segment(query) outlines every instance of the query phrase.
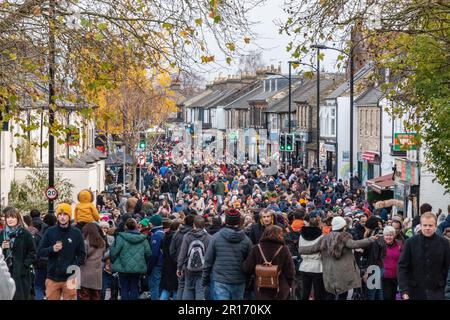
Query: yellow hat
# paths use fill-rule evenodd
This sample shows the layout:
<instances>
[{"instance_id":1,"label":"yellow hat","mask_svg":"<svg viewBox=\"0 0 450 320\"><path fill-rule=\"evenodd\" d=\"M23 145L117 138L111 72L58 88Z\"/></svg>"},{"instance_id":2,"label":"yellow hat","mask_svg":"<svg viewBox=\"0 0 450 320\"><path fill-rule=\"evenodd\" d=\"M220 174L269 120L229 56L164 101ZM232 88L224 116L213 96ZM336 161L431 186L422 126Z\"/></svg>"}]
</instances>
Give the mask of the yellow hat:
<instances>
[{"instance_id":1,"label":"yellow hat","mask_svg":"<svg viewBox=\"0 0 450 320\"><path fill-rule=\"evenodd\" d=\"M56 216L60 216L58 215L64 213L67 214L71 219L72 215L72 206L70 204L66 203L61 203L57 206L56 211Z\"/></svg>"}]
</instances>

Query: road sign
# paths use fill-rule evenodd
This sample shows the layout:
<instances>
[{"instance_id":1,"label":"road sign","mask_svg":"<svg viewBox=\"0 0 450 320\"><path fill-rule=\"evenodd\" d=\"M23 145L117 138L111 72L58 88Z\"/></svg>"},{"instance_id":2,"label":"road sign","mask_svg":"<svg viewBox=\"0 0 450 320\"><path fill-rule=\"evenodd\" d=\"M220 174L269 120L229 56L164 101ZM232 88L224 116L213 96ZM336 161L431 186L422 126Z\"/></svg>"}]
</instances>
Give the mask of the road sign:
<instances>
[{"instance_id":1,"label":"road sign","mask_svg":"<svg viewBox=\"0 0 450 320\"><path fill-rule=\"evenodd\" d=\"M145 155L141 154L137 157L137 164L140 166L144 166L146 162L146 158Z\"/></svg>"},{"instance_id":2,"label":"road sign","mask_svg":"<svg viewBox=\"0 0 450 320\"><path fill-rule=\"evenodd\" d=\"M50 186L52 187L48 187L46 191L46 197L49 199L47 200L52 200L52 201L57 199L58 197L58 192L55 188L55 187Z\"/></svg>"}]
</instances>

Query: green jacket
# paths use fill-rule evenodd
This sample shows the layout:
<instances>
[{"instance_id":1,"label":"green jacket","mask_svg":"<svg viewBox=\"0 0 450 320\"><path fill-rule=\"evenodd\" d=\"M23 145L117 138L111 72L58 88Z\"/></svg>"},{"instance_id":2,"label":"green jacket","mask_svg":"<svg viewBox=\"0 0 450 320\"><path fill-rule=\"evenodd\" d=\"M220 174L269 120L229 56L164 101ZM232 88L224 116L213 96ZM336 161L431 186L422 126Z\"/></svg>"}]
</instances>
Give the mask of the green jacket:
<instances>
[{"instance_id":1,"label":"green jacket","mask_svg":"<svg viewBox=\"0 0 450 320\"><path fill-rule=\"evenodd\" d=\"M223 182L224 181L216 181L214 185L214 190L216 195L222 195L222 197L225 193L225 186Z\"/></svg>"},{"instance_id":2,"label":"green jacket","mask_svg":"<svg viewBox=\"0 0 450 320\"><path fill-rule=\"evenodd\" d=\"M149 243L146 236L141 234L137 232L119 232L110 251L110 255L112 264L112 271L115 272L139 274L147 274L147 263L152 254Z\"/></svg>"}]
</instances>

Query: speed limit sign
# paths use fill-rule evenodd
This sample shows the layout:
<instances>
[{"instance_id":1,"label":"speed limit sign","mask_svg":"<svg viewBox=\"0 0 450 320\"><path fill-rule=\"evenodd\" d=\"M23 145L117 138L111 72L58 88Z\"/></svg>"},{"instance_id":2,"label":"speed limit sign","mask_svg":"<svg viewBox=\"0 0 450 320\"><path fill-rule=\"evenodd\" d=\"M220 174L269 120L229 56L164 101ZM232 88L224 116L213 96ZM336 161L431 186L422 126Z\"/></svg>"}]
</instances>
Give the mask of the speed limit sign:
<instances>
[{"instance_id":1,"label":"speed limit sign","mask_svg":"<svg viewBox=\"0 0 450 320\"><path fill-rule=\"evenodd\" d=\"M53 187L48 187L46 191L46 196L48 199L49 200L54 200L58 198L58 191Z\"/></svg>"}]
</instances>

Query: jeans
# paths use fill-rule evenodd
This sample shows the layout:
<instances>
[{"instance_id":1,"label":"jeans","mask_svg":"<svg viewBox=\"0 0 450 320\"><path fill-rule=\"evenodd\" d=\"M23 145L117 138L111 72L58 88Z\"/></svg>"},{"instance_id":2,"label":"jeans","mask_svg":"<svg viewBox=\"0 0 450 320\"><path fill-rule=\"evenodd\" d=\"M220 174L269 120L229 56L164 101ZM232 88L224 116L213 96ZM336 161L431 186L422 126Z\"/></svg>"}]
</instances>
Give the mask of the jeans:
<instances>
[{"instance_id":1,"label":"jeans","mask_svg":"<svg viewBox=\"0 0 450 320\"><path fill-rule=\"evenodd\" d=\"M105 300L106 295L106 291L109 287L110 289L110 293L111 295L110 300L117 300L118 298L118 283L117 278L113 276L114 275L108 273L103 270L102 273L102 289L101 294L102 300Z\"/></svg>"},{"instance_id":2,"label":"jeans","mask_svg":"<svg viewBox=\"0 0 450 320\"><path fill-rule=\"evenodd\" d=\"M309 300L310 295L312 287L314 290L314 300L326 300L326 292L324 286L323 278L323 274L321 273L301 272L300 275L302 283L302 289L301 300Z\"/></svg>"},{"instance_id":3,"label":"jeans","mask_svg":"<svg viewBox=\"0 0 450 320\"><path fill-rule=\"evenodd\" d=\"M172 295L173 300L176 300L177 296L177 293L178 292L174 291L169 292L168 290L162 290L160 298L160 300L169 300L171 293Z\"/></svg>"},{"instance_id":4,"label":"jeans","mask_svg":"<svg viewBox=\"0 0 450 320\"><path fill-rule=\"evenodd\" d=\"M120 289L121 300L137 300L139 297L139 282L140 276L139 274L119 273L119 277Z\"/></svg>"},{"instance_id":5,"label":"jeans","mask_svg":"<svg viewBox=\"0 0 450 320\"><path fill-rule=\"evenodd\" d=\"M245 283L239 284L226 284L215 281L214 286L214 291L215 299L218 300L243 300L245 288Z\"/></svg>"},{"instance_id":6,"label":"jeans","mask_svg":"<svg viewBox=\"0 0 450 320\"><path fill-rule=\"evenodd\" d=\"M182 300L204 300L205 298L205 289L202 284L202 274L197 274L187 273L185 279L185 288L184 288Z\"/></svg>"},{"instance_id":7,"label":"jeans","mask_svg":"<svg viewBox=\"0 0 450 320\"><path fill-rule=\"evenodd\" d=\"M185 288L185 274L183 271L182 277L179 277L178 280L178 290L176 296L177 296L177 300L182 300L184 288Z\"/></svg>"},{"instance_id":8,"label":"jeans","mask_svg":"<svg viewBox=\"0 0 450 320\"><path fill-rule=\"evenodd\" d=\"M43 300L45 295L45 282L47 273L47 269L35 269L35 279L34 283L35 293L35 300Z\"/></svg>"},{"instance_id":9,"label":"jeans","mask_svg":"<svg viewBox=\"0 0 450 320\"><path fill-rule=\"evenodd\" d=\"M152 300L158 300L161 295L160 288L162 266L154 266L148 280L149 288Z\"/></svg>"},{"instance_id":10,"label":"jeans","mask_svg":"<svg viewBox=\"0 0 450 320\"><path fill-rule=\"evenodd\" d=\"M368 289L367 292L367 300L383 300L383 290L381 289Z\"/></svg>"}]
</instances>

